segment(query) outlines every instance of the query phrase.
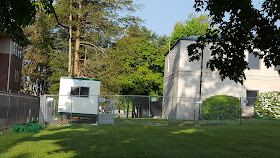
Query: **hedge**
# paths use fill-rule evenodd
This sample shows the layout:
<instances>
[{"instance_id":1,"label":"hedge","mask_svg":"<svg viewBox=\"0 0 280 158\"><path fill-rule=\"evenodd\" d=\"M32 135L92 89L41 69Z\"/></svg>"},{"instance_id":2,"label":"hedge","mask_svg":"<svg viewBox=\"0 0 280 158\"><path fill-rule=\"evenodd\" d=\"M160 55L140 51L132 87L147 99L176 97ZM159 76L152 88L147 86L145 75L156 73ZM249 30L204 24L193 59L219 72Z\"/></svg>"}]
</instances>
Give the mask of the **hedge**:
<instances>
[{"instance_id":1,"label":"hedge","mask_svg":"<svg viewBox=\"0 0 280 158\"><path fill-rule=\"evenodd\" d=\"M207 120L227 120L238 119L240 116L240 101L239 99L232 96L224 95L217 95L208 98L204 100L201 106L202 119Z\"/></svg>"}]
</instances>

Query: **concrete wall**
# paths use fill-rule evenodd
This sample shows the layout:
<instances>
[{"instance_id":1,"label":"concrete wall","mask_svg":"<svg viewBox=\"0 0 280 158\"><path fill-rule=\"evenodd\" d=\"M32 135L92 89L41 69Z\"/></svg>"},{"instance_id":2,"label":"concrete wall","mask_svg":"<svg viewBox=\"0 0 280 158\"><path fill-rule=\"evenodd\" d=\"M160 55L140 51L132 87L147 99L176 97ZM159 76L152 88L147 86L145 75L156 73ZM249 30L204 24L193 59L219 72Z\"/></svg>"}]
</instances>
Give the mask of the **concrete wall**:
<instances>
[{"instance_id":1,"label":"concrete wall","mask_svg":"<svg viewBox=\"0 0 280 158\"><path fill-rule=\"evenodd\" d=\"M170 99L164 99L163 106L163 117L167 119L167 116L175 116L171 118L187 120L193 120L194 116L194 111L196 108L196 117L198 117L198 104L196 104L194 98L199 98L200 77L201 61L189 62L189 58L187 50L188 45L196 41L190 40L179 40L174 48L167 54L165 59L168 60L172 55L176 59L174 64L177 69L171 69L171 71L166 71L168 67L165 65L164 86L164 96L175 97L180 97L178 98L173 98L173 103ZM210 57L210 51L208 45L204 50L202 87L202 91L201 98L207 98L216 95L228 95L236 97L246 97L246 90L255 90L261 92L276 91L280 91L280 78L277 71L274 71L274 67L267 69L265 66L263 61L260 61L260 69L245 70L245 72L247 79L243 85L227 79L223 81L219 78L219 74L215 71L213 72L206 68L206 64ZM253 116L253 107L242 104L243 110L243 116ZM247 56L248 61L248 52L245 52ZM168 64L167 60L164 64ZM176 110L176 114L172 113Z\"/></svg>"},{"instance_id":2,"label":"concrete wall","mask_svg":"<svg viewBox=\"0 0 280 158\"><path fill-rule=\"evenodd\" d=\"M178 77L179 73L178 72L179 68L180 52L180 46L178 43L177 47L174 47L170 53L166 56L165 65L164 82L164 86L163 95L166 96L178 96ZM165 97L163 99L163 105L162 110L163 118L176 119L177 107L177 105L173 103L175 101L171 98Z\"/></svg>"}]
</instances>

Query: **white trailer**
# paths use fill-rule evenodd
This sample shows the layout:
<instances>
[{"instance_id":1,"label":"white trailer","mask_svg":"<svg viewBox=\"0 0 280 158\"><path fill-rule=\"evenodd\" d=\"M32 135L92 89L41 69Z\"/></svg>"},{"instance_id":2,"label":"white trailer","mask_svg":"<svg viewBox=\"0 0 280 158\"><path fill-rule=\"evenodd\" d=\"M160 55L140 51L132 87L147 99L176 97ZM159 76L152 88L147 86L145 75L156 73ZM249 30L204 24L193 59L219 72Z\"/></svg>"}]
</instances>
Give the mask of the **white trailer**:
<instances>
[{"instance_id":1,"label":"white trailer","mask_svg":"<svg viewBox=\"0 0 280 158\"><path fill-rule=\"evenodd\" d=\"M98 100L100 93L100 85L101 81L98 79L82 78L66 77L62 76L60 79L59 97L58 108L58 112L61 114L75 116L79 117L86 116L92 116L94 117L98 115L98 110L99 100Z\"/></svg>"}]
</instances>

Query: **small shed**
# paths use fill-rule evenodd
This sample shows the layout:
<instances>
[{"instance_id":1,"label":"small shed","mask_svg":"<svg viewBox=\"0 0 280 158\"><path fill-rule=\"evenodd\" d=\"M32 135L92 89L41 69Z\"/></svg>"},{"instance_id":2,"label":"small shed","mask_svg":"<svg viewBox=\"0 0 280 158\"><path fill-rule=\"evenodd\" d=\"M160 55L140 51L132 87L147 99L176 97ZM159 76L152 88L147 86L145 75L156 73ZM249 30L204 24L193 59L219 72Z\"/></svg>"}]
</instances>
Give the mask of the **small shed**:
<instances>
[{"instance_id":1,"label":"small shed","mask_svg":"<svg viewBox=\"0 0 280 158\"><path fill-rule=\"evenodd\" d=\"M100 85L101 81L99 79L83 78L78 78L61 76L60 81L59 96L58 111L60 114L76 116L78 117L85 116L89 117L90 116L94 117L98 115L98 110L99 100L98 100L100 93Z\"/></svg>"}]
</instances>

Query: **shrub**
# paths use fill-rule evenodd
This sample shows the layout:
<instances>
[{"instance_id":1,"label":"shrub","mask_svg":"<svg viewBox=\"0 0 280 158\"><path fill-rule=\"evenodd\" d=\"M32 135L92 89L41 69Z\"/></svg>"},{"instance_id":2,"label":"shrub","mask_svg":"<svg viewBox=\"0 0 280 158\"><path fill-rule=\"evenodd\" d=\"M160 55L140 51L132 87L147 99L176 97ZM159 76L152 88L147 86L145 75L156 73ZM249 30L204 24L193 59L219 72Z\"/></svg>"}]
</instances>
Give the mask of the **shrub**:
<instances>
[{"instance_id":1,"label":"shrub","mask_svg":"<svg viewBox=\"0 0 280 158\"><path fill-rule=\"evenodd\" d=\"M280 97L279 93L275 92L269 92L265 93L261 93L259 94L256 102L255 103L254 114L261 117L270 118L280 118Z\"/></svg>"},{"instance_id":2,"label":"shrub","mask_svg":"<svg viewBox=\"0 0 280 158\"><path fill-rule=\"evenodd\" d=\"M215 120L217 119L221 120L230 119L238 119L240 115L240 103L239 99L231 96L225 95L217 95L215 96L210 97L206 99L205 99L201 105L202 119L209 120Z\"/></svg>"}]
</instances>

